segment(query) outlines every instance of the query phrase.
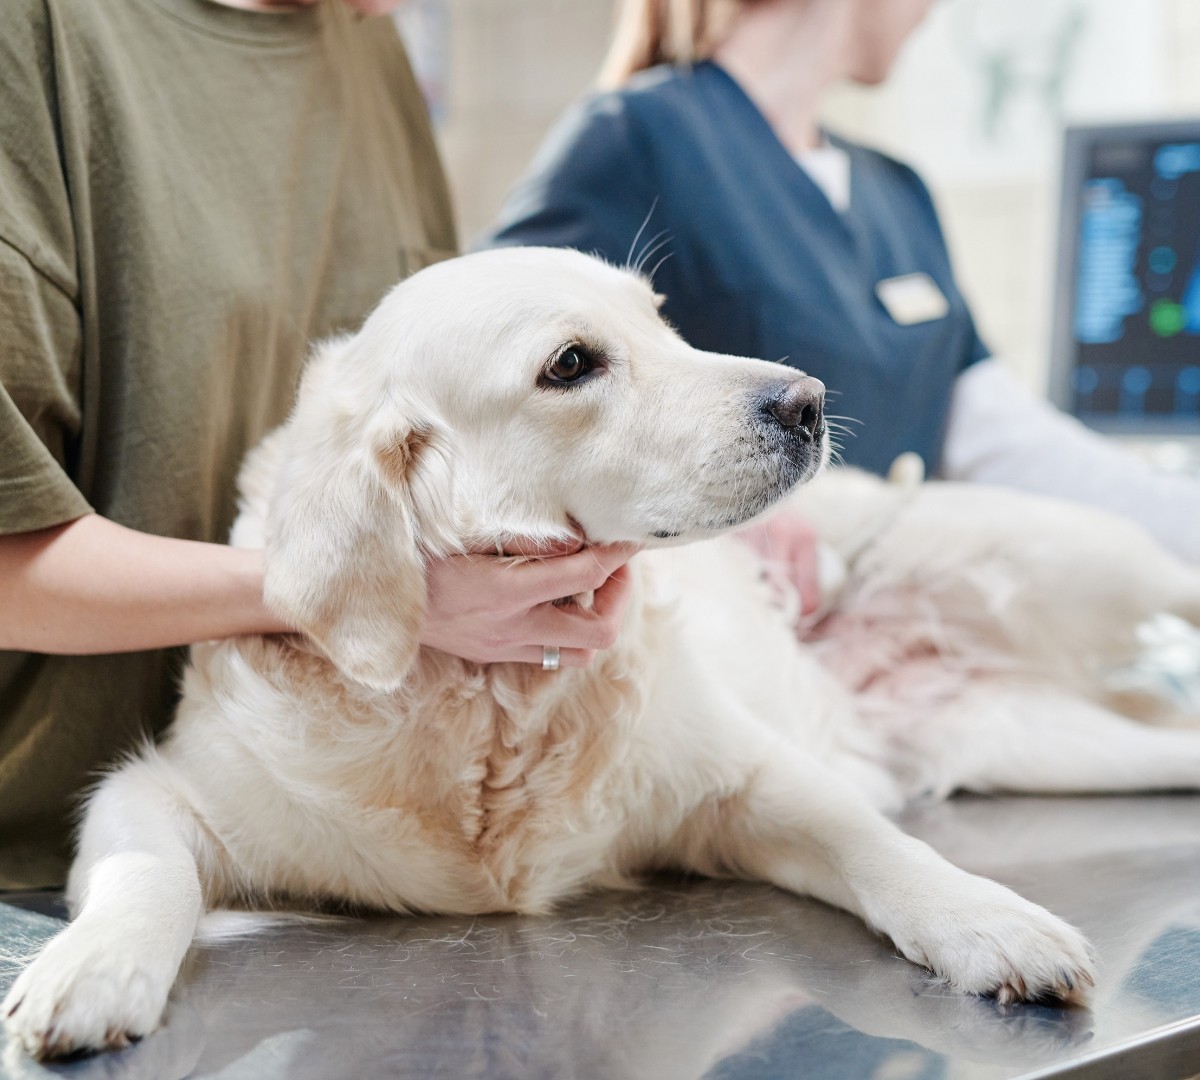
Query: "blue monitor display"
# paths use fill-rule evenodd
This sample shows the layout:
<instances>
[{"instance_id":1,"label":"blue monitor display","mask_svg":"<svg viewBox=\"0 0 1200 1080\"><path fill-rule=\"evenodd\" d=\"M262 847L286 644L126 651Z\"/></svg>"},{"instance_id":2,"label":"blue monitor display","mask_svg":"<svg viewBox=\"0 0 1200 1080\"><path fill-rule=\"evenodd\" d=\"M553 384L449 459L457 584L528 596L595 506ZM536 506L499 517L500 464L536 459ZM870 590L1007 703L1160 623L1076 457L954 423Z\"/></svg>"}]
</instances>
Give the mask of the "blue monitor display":
<instances>
[{"instance_id":1,"label":"blue monitor display","mask_svg":"<svg viewBox=\"0 0 1200 1080\"><path fill-rule=\"evenodd\" d=\"M1181 123L1069 129L1066 139L1052 394L1059 404L1096 428L1133 434L1200 434L1200 123Z\"/></svg>"}]
</instances>

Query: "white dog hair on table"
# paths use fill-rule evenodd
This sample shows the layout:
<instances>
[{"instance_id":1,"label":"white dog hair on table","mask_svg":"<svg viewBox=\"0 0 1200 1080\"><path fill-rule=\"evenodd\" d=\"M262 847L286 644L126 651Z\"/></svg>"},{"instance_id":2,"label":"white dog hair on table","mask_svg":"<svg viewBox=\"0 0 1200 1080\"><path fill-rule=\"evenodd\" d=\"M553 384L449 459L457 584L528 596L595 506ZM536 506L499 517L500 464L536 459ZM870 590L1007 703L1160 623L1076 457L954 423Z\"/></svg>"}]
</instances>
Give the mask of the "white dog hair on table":
<instances>
[{"instance_id":1,"label":"white dog hair on table","mask_svg":"<svg viewBox=\"0 0 1200 1080\"><path fill-rule=\"evenodd\" d=\"M177 717L167 736L106 776L89 803L67 896L76 917L17 980L4 1006L9 1035L39 1058L122 1045L154 1029L203 910L215 907L343 903L396 912L544 912L566 897L666 868L761 879L852 911L956 990L1010 999L1084 1000L1094 977L1089 945L1075 929L1004 887L960 870L894 826L882 812L923 791L1101 792L1196 787L1200 781L1200 735L1162 706L1159 727L1126 719L1103 696L1099 674L1134 655L1136 625L1160 611L1200 621L1200 574L1166 554L1135 526L1101 513L995 490L893 483L835 469L808 485L826 456L821 383L785 366L693 350L660 319L653 289L639 276L567 250L521 249L478 254L430 267L395 288L357 334L322 345L308 367L292 418L247 459L233 544L266 547L266 599L302 632L194 646ZM529 664L478 665L418 646L428 557L565 534L648 545L631 563L632 597L618 638L589 669L545 672ZM794 498L846 565L845 586L806 647L774 606L755 554L726 534L802 486ZM579 580L578 604L602 581Z\"/></svg>"}]
</instances>

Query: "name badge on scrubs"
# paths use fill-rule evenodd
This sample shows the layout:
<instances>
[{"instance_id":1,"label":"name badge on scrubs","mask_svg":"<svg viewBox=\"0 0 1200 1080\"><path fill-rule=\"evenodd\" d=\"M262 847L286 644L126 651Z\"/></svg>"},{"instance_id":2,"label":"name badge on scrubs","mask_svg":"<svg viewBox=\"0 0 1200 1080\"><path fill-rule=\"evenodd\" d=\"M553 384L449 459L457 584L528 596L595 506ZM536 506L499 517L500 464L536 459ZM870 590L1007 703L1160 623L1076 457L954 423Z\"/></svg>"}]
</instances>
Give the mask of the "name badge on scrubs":
<instances>
[{"instance_id":1,"label":"name badge on scrubs","mask_svg":"<svg viewBox=\"0 0 1200 1080\"><path fill-rule=\"evenodd\" d=\"M894 321L900 326L909 326L943 318L949 313L949 303L938 286L928 274L917 272L879 281L875 288L876 295Z\"/></svg>"}]
</instances>

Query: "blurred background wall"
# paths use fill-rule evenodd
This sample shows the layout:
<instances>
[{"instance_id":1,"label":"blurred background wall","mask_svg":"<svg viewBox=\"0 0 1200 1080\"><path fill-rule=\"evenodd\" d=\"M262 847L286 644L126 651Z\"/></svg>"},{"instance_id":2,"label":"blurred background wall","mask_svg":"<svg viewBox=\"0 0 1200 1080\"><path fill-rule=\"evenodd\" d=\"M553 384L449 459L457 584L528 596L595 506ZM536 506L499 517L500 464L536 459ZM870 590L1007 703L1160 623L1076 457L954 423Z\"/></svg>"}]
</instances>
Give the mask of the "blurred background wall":
<instances>
[{"instance_id":1,"label":"blurred background wall","mask_svg":"<svg viewBox=\"0 0 1200 1080\"><path fill-rule=\"evenodd\" d=\"M964 290L972 301L985 340L1035 388L1043 386L1051 305L1061 126L1067 122L1200 115L1200 0L941 0L908 46L890 82L875 90L848 88L833 97L825 119L833 130L887 150L917 167L935 192ZM465 245L489 222L551 123L570 100L588 89L604 53L612 17L612 0L410 0L403 21L433 99Z\"/></svg>"}]
</instances>

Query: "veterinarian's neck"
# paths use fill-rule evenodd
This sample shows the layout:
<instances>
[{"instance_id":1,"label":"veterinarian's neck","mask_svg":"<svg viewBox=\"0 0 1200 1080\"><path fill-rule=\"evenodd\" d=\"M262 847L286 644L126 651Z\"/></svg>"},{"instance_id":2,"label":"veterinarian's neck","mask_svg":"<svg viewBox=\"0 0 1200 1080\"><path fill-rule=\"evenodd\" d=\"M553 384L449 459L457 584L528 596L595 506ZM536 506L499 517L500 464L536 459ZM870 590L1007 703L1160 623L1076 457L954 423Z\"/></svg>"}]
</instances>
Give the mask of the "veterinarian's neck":
<instances>
[{"instance_id":1,"label":"veterinarian's neck","mask_svg":"<svg viewBox=\"0 0 1200 1080\"><path fill-rule=\"evenodd\" d=\"M713 59L732 76L761 111L785 147L794 155L817 147L823 142L817 118L824 91L847 75L849 66L850 25L838 6L823 2L804 4L742 4L724 40L715 48Z\"/></svg>"}]
</instances>

